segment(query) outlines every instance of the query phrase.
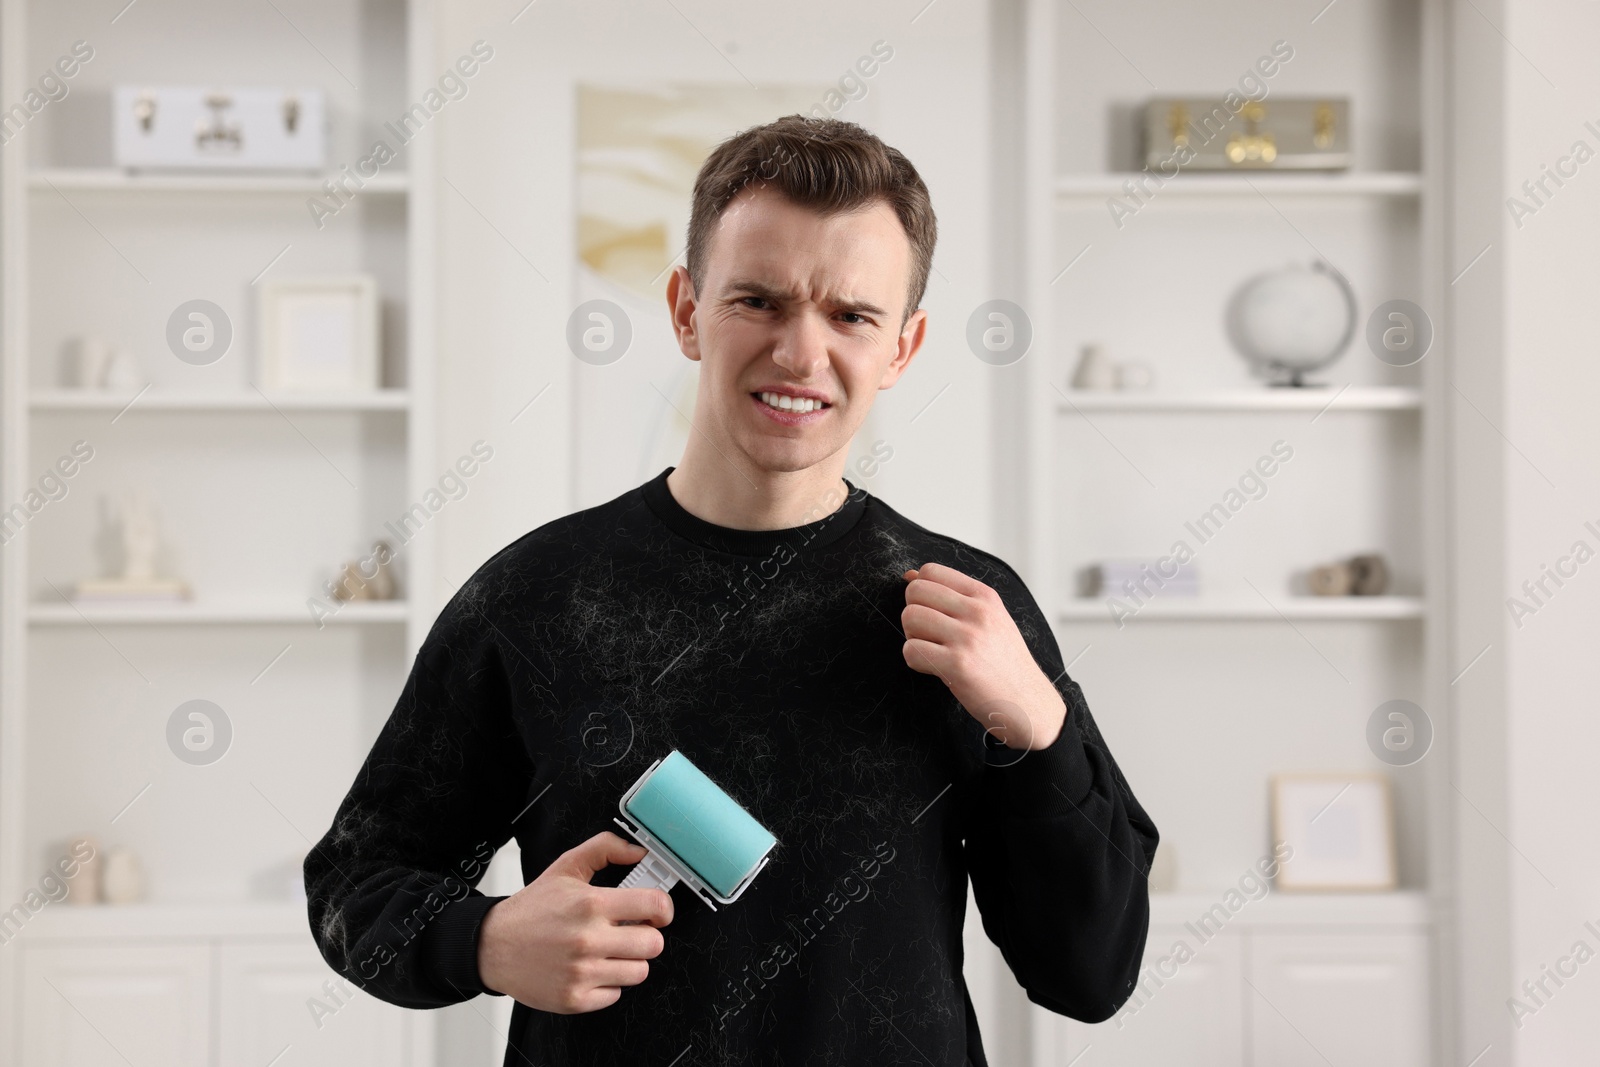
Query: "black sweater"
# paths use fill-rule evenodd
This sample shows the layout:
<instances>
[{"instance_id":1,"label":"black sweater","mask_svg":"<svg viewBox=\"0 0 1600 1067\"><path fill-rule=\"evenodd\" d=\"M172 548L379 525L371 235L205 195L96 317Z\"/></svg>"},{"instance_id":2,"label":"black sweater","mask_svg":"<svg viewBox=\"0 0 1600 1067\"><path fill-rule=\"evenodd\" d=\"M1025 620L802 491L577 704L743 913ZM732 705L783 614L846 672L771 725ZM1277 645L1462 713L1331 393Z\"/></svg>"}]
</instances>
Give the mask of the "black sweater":
<instances>
[{"instance_id":1,"label":"black sweater","mask_svg":"<svg viewBox=\"0 0 1600 1067\"><path fill-rule=\"evenodd\" d=\"M514 835L529 882L561 853L614 824L619 798L650 762L677 747L778 838L769 863L739 900L714 911L681 886L673 891L676 914L646 981L600 1011L569 1016L515 1006L507 1065L669 1064L791 1064L986 1063L964 978L962 933L969 875L985 929L1034 1003L1084 1021L1108 1019L1132 992L1149 924L1146 877L1158 835L1114 761L1039 609L1018 575L998 558L920 527L855 485L830 515L787 531L737 531L709 524L679 507L665 484L670 468L648 483L599 506L545 524L494 555L451 599L422 645L399 700L327 832L304 863L312 931L327 962L366 992L404 1007L439 1007L485 992L476 969L476 935L484 912L499 899L473 889L492 853ZM902 656L903 571L933 560L994 586L1069 711L1059 738L1044 750L1009 749L989 736L937 677L910 670ZM626 872L614 865L594 882L614 886Z\"/></svg>"}]
</instances>

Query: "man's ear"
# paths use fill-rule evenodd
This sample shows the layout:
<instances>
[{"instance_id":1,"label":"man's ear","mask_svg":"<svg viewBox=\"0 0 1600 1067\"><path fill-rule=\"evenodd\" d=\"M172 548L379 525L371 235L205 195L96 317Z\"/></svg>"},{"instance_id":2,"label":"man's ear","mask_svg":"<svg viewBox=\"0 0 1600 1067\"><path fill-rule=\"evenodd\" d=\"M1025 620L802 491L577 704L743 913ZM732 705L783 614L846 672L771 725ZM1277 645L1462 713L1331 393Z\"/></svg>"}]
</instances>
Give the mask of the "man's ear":
<instances>
[{"instance_id":1,"label":"man's ear","mask_svg":"<svg viewBox=\"0 0 1600 1067\"><path fill-rule=\"evenodd\" d=\"M693 284L686 267L676 264L668 278L666 293L670 319L681 351L689 360L700 361L701 355L694 317L697 301Z\"/></svg>"},{"instance_id":2,"label":"man's ear","mask_svg":"<svg viewBox=\"0 0 1600 1067\"><path fill-rule=\"evenodd\" d=\"M927 313L925 309L919 308L910 316L898 337L896 354L887 366L878 388L883 389L890 388L904 372L916 354L920 351L926 335Z\"/></svg>"}]
</instances>

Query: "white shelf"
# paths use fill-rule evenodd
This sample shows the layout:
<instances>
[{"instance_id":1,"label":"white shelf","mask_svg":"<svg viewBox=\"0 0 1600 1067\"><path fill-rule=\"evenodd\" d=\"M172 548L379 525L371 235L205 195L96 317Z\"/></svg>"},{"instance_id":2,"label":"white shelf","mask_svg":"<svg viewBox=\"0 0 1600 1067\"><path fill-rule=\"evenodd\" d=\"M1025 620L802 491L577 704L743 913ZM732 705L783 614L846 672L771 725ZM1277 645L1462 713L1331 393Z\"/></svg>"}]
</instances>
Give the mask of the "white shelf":
<instances>
[{"instance_id":1,"label":"white shelf","mask_svg":"<svg viewBox=\"0 0 1600 1067\"><path fill-rule=\"evenodd\" d=\"M1278 171L1211 173L1181 172L1161 186L1142 172L1062 175L1056 179L1055 191L1058 202L1127 195L1125 183L1133 179L1142 193L1157 201L1170 197L1232 197L1323 196L1377 198L1408 198L1420 196L1423 190L1422 176L1414 172L1292 173Z\"/></svg>"},{"instance_id":2,"label":"white shelf","mask_svg":"<svg viewBox=\"0 0 1600 1067\"><path fill-rule=\"evenodd\" d=\"M28 184L34 191L123 192L152 192L274 194L314 195L324 193L323 183L338 176L223 173L131 173L115 168L34 169L28 173ZM409 191L409 177L405 172L380 173L371 178L364 178L357 194L403 195Z\"/></svg>"},{"instance_id":3,"label":"white shelf","mask_svg":"<svg viewBox=\"0 0 1600 1067\"><path fill-rule=\"evenodd\" d=\"M232 903L143 903L124 905L75 905L54 902L38 913L22 928L20 937L25 940L85 940L99 942L110 940L222 938L252 938L311 937L305 902L264 901Z\"/></svg>"},{"instance_id":4,"label":"white shelf","mask_svg":"<svg viewBox=\"0 0 1600 1067\"><path fill-rule=\"evenodd\" d=\"M1319 927L1329 924L1360 926L1426 926L1431 920L1431 908L1426 894L1418 891L1327 893L1301 893L1277 890L1257 900L1251 900L1236 912L1230 924ZM1213 891L1151 892L1150 897L1151 923L1172 924L1193 923L1221 901L1233 887L1223 886Z\"/></svg>"},{"instance_id":5,"label":"white shelf","mask_svg":"<svg viewBox=\"0 0 1600 1067\"><path fill-rule=\"evenodd\" d=\"M1283 618L1305 621L1378 621L1420 619L1425 614L1422 598L1395 596L1361 597L1332 597L1294 596L1280 598L1269 604L1259 599L1251 601L1172 597L1147 601L1134 615L1123 618L1126 623L1149 621L1274 621ZM1066 602L1058 614L1062 622L1115 622L1103 597L1074 599ZM1129 597L1118 597L1124 603L1134 607Z\"/></svg>"},{"instance_id":6,"label":"white shelf","mask_svg":"<svg viewBox=\"0 0 1600 1067\"><path fill-rule=\"evenodd\" d=\"M29 404L36 412L109 411L147 412L210 411L405 411L409 403L409 391L398 389L319 393L276 393L205 391L167 391L152 388L140 395L93 390L60 389L34 392Z\"/></svg>"},{"instance_id":7,"label":"white shelf","mask_svg":"<svg viewBox=\"0 0 1600 1067\"><path fill-rule=\"evenodd\" d=\"M1404 387L1351 387L1341 390L1329 387L1283 388L1262 387L1258 389L1225 390L1184 393L1123 390L1064 390L1057 409L1067 414L1079 410L1110 411L1187 411L1191 412L1290 411L1416 411L1421 409L1421 390Z\"/></svg>"},{"instance_id":8,"label":"white shelf","mask_svg":"<svg viewBox=\"0 0 1600 1067\"><path fill-rule=\"evenodd\" d=\"M28 607L29 624L44 626L130 625L290 624L316 627L317 623L304 603L236 604L197 602L182 603L104 604L35 603ZM377 602L349 602L321 620L327 625L398 624L408 621L408 604L402 600Z\"/></svg>"}]
</instances>

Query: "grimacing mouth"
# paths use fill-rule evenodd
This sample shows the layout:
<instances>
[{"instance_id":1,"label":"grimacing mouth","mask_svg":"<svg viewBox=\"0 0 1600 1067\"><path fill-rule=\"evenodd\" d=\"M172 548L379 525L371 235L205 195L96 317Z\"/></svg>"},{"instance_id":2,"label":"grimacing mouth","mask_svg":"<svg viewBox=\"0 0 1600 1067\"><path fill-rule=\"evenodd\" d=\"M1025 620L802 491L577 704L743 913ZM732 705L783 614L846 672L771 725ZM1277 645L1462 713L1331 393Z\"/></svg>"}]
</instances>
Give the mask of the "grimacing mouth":
<instances>
[{"instance_id":1,"label":"grimacing mouth","mask_svg":"<svg viewBox=\"0 0 1600 1067\"><path fill-rule=\"evenodd\" d=\"M776 410L786 411L803 414L818 410L823 410L834 406L829 402L818 398L797 396L783 391L753 391L750 396Z\"/></svg>"}]
</instances>

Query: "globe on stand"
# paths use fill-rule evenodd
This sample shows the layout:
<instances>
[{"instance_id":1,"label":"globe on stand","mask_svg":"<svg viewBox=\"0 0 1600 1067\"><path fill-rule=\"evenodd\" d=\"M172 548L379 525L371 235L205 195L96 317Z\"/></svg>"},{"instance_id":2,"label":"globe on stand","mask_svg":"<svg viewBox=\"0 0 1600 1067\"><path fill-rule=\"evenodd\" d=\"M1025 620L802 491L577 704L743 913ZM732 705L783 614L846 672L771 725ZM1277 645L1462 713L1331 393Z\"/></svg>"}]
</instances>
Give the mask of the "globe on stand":
<instances>
[{"instance_id":1,"label":"globe on stand","mask_svg":"<svg viewBox=\"0 0 1600 1067\"><path fill-rule=\"evenodd\" d=\"M1306 382L1304 375L1329 365L1342 355L1354 335L1357 313L1354 291L1338 271L1319 259L1308 267L1297 264L1256 275L1239 287L1227 305L1226 322L1229 340L1257 374L1268 378L1273 386L1303 387L1315 384Z\"/></svg>"}]
</instances>

